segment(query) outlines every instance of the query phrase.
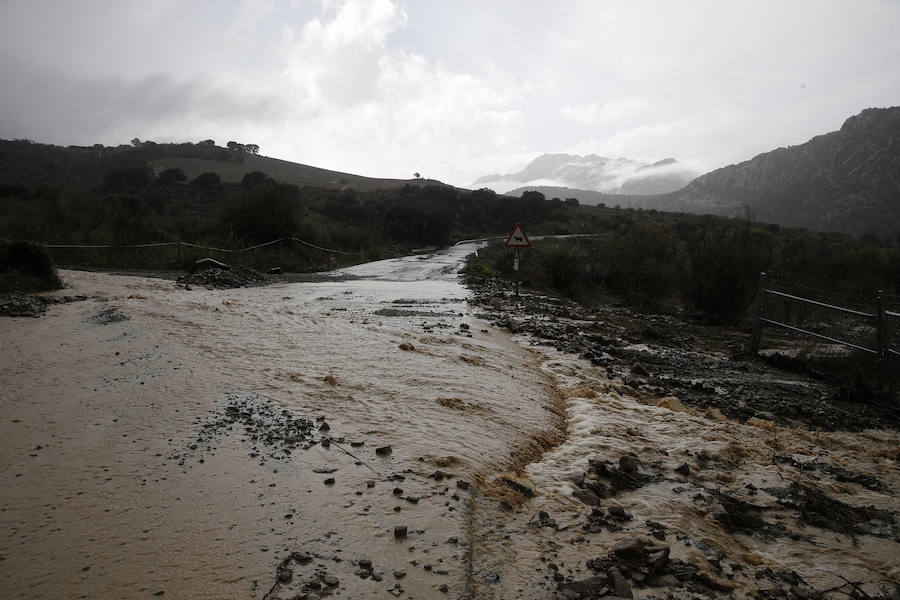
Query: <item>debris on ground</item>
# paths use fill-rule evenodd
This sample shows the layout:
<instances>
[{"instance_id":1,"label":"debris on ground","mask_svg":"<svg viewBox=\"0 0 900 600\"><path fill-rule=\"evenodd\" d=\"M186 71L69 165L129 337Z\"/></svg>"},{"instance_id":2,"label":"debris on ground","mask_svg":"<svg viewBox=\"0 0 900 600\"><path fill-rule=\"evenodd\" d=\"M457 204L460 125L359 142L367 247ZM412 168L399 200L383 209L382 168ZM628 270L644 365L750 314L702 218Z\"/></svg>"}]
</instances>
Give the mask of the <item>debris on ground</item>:
<instances>
[{"instance_id":1,"label":"debris on ground","mask_svg":"<svg viewBox=\"0 0 900 600\"><path fill-rule=\"evenodd\" d=\"M209 268L181 276L176 279L176 283L183 286L200 286L209 289L222 289L263 286L279 282L283 279L276 275L263 274L249 267L243 266L236 266L228 269L218 268Z\"/></svg>"}]
</instances>

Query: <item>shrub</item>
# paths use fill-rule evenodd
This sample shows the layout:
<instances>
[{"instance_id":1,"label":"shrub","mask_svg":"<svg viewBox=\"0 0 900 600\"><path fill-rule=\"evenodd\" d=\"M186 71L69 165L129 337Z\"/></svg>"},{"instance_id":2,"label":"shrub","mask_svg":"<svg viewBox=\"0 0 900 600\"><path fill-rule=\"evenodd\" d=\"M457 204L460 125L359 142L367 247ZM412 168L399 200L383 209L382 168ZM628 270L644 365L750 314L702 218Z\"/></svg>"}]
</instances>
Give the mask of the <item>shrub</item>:
<instances>
[{"instance_id":1,"label":"shrub","mask_svg":"<svg viewBox=\"0 0 900 600\"><path fill-rule=\"evenodd\" d=\"M684 287L682 293L686 301L713 322L730 323L737 321L752 301L756 290L759 273L766 269L772 250L771 234L757 230L752 230L744 224L709 225L698 231L687 243L691 275L683 281Z\"/></svg>"},{"instance_id":2,"label":"shrub","mask_svg":"<svg viewBox=\"0 0 900 600\"><path fill-rule=\"evenodd\" d=\"M2 240L0 244L0 291L30 292L62 288L62 283L51 258L45 247L37 243L23 240L12 241Z\"/></svg>"}]
</instances>

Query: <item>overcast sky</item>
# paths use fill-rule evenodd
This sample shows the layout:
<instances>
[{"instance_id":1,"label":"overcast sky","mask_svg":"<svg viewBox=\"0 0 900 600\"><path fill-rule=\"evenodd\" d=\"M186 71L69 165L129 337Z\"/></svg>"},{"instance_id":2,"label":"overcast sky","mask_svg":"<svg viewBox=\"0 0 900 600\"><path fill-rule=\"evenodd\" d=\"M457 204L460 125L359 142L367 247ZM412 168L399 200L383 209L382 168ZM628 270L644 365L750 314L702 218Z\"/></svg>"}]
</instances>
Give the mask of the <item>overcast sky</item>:
<instances>
[{"instance_id":1,"label":"overcast sky","mask_svg":"<svg viewBox=\"0 0 900 600\"><path fill-rule=\"evenodd\" d=\"M0 0L0 139L24 138L61 145L122 144L136 137L157 142L215 140L258 144L262 155L363 175L408 178L415 172L464 187L487 173L518 171L539 153L560 152L654 159L674 157L703 171L743 160L777 147L803 143L815 135L838 129L845 119L866 107L900 105L900 0L587 0Z\"/></svg>"}]
</instances>

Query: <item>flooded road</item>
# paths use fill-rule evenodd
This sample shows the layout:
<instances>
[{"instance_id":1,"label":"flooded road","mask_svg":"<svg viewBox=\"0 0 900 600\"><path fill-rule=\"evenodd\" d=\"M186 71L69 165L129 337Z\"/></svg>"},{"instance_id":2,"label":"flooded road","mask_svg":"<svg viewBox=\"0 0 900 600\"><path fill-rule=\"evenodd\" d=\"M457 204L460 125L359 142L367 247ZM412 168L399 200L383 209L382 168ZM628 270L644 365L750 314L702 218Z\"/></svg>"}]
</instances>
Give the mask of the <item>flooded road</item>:
<instances>
[{"instance_id":1,"label":"flooded road","mask_svg":"<svg viewBox=\"0 0 900 600\"><path fill-rule=\"evenodd\" d=\"M435 597L443 586L455 596L466 593L468 499L480 478L526 460L535 440L550 435L558 419L536 354L472 318L455 274L471 247L458 247L438 255L372 263L342 273L359 279L228 290L185 290L168 281L70 271L62 272L70 293L86 294L90 300L56 306L42 319L2 320L0 456L0 588L5 598L137 598L157 595L178 598L261 598L276 585L278 564L298 552L310 561L291 561L292 577L276 586L272 598L304 593L353 597ZM285 444L285 418L312 424L306 432Z\"/></svg>"},{"instance_id":2,"label":"flooded road","mask_svg":"<svg viewBox=\"0 0 900 600\"><path fill-rule=\"evenodd\" d=\"M89 301L54 306L40 319L11 318L0 320L0 595L5 598L521 598L581 597L563 586L593 577L595 596L621 591L610 570L623 571L635 597L759 596L759 591L801 585L783 573L799 574L807 586L823 591L844 584L835 572L876 594L879 584L900 578L897 526L900 439L894 432L822 433L783 429L760 420L743 424L682 407L676 398L649 401L601 368L494 328L479 318L456 274L473 244L436 254L381 261L344 270L332 281L228 290L184 289L164 280L64 271L69 293L87 294ZM792 492L823 488L846 505L874 507L866 522L840 532L800 520ZM616 544L636 538L647 541L646 557L664 552L681 575L604 562ZM815 470L812 463L832 464L845 470ZM725 523L718 504L739 524ZM851 481L834 473L867 475Z\"/></svg>"}]
</instances>

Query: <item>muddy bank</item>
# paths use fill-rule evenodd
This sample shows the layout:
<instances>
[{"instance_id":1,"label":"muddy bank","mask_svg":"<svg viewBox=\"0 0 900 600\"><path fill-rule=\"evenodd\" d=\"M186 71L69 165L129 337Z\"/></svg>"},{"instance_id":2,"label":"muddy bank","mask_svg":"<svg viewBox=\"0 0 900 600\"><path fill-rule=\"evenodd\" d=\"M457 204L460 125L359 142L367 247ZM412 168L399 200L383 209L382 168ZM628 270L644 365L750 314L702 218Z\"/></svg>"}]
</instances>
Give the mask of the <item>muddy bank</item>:
<instances>
[{"instance_id":1,"label":"muddy bank","mask_svg":"<svg viewBox=\"0 0 900 600\"><path fill-rule=\"evenodd\" d=\"M49 305L62 304L87 300L87 296L81 295L33 295L13 292L0 294L0 316L21 317L39 317L46 313Z\"/></svg>"},{"instance_id":2,"label":"muddy bank","mask_svg":"<svg viewBox=\"0 0 900 600\"><path fill-rule=\"evenodd\" d=\"M639 315L620 307L582 308L572 303L523 292L519 297L491 282L470 281L484 318L517 334L522 343L545 351L544 369L567 400L567 438L514 476L495 480L473 518L473 586L478 598L699 598L896 598L900 563L900 474L895 412L874 402L863 406L843 404L827 384L742 358L742 335L725 330L703 328L668 317Z\"/></svg>"},{"instance_id":3,"label":"muddy bank","mask_svg":"<svg viewBox=\"0 0 900 600\"><path fill-rule=\"evenodd\" d=\"M700 325L674 316L639 313L627 307L601 306L586 308L571 301L524 290L520 296L513 295L509 286L497 280L471 277L465 283L474 293L474 303L490 310L480 316L514 333L536 335L536 344L550 346L560 351L578 355L605 369L611 378L619 380L633 395L651 400L673 397L686 406L718 410L729 418L745 421L751 418L771 420L781 425L797 425L829 430L861 430L875 428L900 428L900 399L895 395L868 389L850 394L845 387L793 371L787 371L747 355L748 336L738 330Z\"/></svg>"}]
</instances>

